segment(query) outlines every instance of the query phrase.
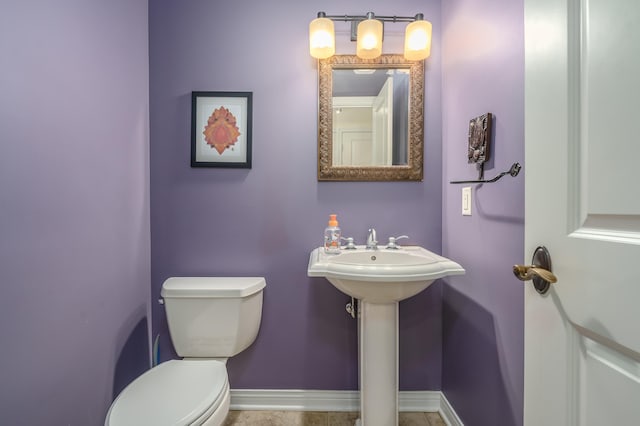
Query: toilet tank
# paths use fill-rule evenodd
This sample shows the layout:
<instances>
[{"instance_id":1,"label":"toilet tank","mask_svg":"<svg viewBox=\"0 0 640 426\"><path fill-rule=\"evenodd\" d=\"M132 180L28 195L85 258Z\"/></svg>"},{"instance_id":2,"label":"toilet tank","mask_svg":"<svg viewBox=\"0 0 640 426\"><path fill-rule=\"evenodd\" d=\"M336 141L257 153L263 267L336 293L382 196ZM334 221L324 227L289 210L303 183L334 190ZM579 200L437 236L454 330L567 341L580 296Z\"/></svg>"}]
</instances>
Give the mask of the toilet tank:
<instances>
[{"instance_id":1,"label":"toilet tank","mask_svg":"<svg viewBox=\"0 0 640 426\"><path fill-rule=\"evenodd\" d=\"M262 314L263 290L266 284L264 277L171 277L163 283L161 294L164 300L169 331L176 353L181 357L224 358L233 356L244 350L255 340L260 326Z\"/></svg>"}]
</instances>

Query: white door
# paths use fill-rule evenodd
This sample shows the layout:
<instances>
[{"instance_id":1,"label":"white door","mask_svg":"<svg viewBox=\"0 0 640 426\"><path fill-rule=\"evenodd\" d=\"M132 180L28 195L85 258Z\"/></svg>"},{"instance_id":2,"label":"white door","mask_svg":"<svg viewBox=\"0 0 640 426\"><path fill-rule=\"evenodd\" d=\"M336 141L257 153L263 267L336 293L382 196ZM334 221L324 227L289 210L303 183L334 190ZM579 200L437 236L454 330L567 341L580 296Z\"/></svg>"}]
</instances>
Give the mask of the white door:
<instances>
[{"instance_id":1,"label":"white door","mask_svg":"<svg viewBox=\"0 0 640 426\"><path fill-rule=\"evenodd\" d=\"M339 130L334 138L334 143L333 166L370 166L372 163L372 134L371 130Z\"/></svg>"},{"instance_id":2,"label":"white door","mask_svg":"<svg viewBox=\"0 0 640 426\"><path fill-rule=\"evenodd\" d=\"M392 164L392 149L393 127L393 78L389 76L373 102L372 114L373 132L373 165L383 166Z\"/></svg>"},{"instance_id":3,"label":"white door","mask_svg":"<svg viewBox=\"0 0 640 426\"><path fill-rule=\"evenodd\" d=\"M353 96L351 97L333 97L333 153L332 162L333 166L373 166L372 127L372 107L375 96Z\"/></svg>"},{"instance_id":4,"label":"white door","mask_svg":"<svg viewBox=\"0 0 640 426\"><path fill-rule=\"evenodd\" d=\"M558 281L544 297L538 294L530 283L525 284L525 397L524 418L526 426L573 425L640 425L640 132L640 2L636 0L525 0L525 90L526 176L525 262L529 261L538 244L548 247Z\"/></svg>"}]
</instances>

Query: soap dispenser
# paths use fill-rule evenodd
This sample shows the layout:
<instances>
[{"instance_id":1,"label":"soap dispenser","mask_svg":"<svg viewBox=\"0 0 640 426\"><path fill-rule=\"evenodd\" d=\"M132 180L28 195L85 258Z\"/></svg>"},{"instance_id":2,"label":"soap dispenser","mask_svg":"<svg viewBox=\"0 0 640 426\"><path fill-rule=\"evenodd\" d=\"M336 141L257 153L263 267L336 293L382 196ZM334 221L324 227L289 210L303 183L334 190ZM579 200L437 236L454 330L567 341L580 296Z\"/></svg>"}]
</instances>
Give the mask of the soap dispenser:
<instances>
[{"instance_id":1,"label":"soap dispenser","mask_svg":"<svg viewBox=\"0 0 640 426\"><path fill-rule=\"evenodd\" d=\"M340 243L341 231L338 225L338 222L336 218L336 214L331 214L328 223L328 225L324 232L324 249L325 253L334 254L340 253Z\"/></svg>"}]
</instances>

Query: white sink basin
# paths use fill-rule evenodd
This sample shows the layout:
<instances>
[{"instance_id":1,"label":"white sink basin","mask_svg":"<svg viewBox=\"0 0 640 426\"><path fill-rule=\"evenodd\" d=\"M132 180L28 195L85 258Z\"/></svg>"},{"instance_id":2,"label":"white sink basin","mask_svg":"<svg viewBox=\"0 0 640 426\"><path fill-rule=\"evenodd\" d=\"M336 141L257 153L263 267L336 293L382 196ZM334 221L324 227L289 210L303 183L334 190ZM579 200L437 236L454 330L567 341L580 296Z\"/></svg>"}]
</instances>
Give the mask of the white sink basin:
<instances>
[{"instance_id":1,"label":"white sink basin","mask_svg":"<svg viewBox=\"0 0 640 426\"><path fill-rule=\"evenodd\" d=\"M311 252L308 268L308 277L324 277L341 291L352 297L374 303L385 303L399 301L415 295L428 287L434 280L450 275L464 274L465 270L457 263L417 246L405 246L397 250L380 249L376 250L367 250L362 246L358 246L356 250L342 250L340 254L326 254L321 246Z\"/></svg>"}]
</instances>

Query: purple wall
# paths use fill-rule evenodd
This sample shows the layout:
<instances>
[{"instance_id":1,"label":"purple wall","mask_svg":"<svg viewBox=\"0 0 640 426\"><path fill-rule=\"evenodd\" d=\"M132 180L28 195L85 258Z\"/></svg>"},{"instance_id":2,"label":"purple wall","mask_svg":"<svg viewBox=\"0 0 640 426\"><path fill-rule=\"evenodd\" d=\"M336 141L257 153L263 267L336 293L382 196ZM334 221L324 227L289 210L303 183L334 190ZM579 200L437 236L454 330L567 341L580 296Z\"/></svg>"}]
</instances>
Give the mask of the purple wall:
<instances>
[{"instance_id":1,"label":"purple wall","mask_svg":"<svg viewBox=\"0 0 640 426\"><path fill-rule=\"evenodd\" d=\"M524 216L524 173L514 179L508 176L496 183L475 186L473 190L473 216L461 217L461 185L449 185L450 180L473 179L477 177L475 167L466 163L467 128L470 118L489 112L495 115L493 154L485 175L491 177L509 168L514 161L524 164L524 67L523 2L508 0L453 0L442 2L443 150L443 254L459 261L467 270L467 275L450 279L443 286L443 362L442 389L465 424L470 426L521 425L523 409L523 285L512 276L511 265L523 262Z\"/></svg>"},{"instance_id":2,"label":"purple wall","mask_svg":"<svg viewBox=\"0 0 640 426\"><path fill-rule=\"evenodd\" d=\"M401 304L401 389L443 389L466 425L522 424L523 350L522 287L511 277L510 266L523 260L523 176L474 188L474 216L460 217L460 187L447 184L448 180L475 177L474 168L465 163L466 128L469 118L490 111L495 115L495 143L488 177L523 159L523 4L506 0L484 1L481 9L471 0L444 1L441 14L439 1L351 2L328 1L317 7L284 0L262 4L246 0L222 4L153 2L149 11L149 50L147 50L147 1L64 2L35 1L3 6L0 15L0 140L0 280L4 294L0 303L0 339L3 343L0 396L0 424L101 424L113 396L148 365L147 326L150 300L156 300L164 278L176 275L264 275L267 279L262 329L255 345L228 362L233 388L353 389L357 388L356 325L343 311L347 298L323 280L306 278L307 253L319 244L328 213L338 213L344 233L363 241L367 227L376 226L381 236L409 233L412 241L453 258L466 266L468 274L433 287ZM316 181L317 66L307 53L307 24L317 12L357 14L372 10L381 15L424 13L434 24L434 52L427 62L425 120L425 181L421 183L333 183ZM253 91L254 168L250 170L193 169L189 167L190 92L194 90ZM152 259L149 252L148 83L151 87ZM154 304L154 332L162 335L163 359L173 357L163 310ZM399 51L402 29L386 27L386 52ZM262 17L272 24L265 31L251 30ZM351 43L339 42L339 53L353 53Z\"/></svg>"},{"instance_id":3,"label":"purple wall","mask_svg":"<svg viewBox=\"0 0 640 426\"><path fill-rule=\"evenodd\" d=\"M149 365L147 322L150 296L148 144L148 34L146 1L114 0L86 2L65 0L54 2L42 1L4 2L0 9L0 282L2 293L0 300L0 425L101 425L114 393Z\"/></svg>"},{"instance_id":4,"label":"purple wall","mask_svg":"<svg viewBox=\"0 0 640 426\"><path fill-rule=\"evenodd\" d=\"M342 2L335 0L312 4L295 0L214 2L178 2L164 0L150 3L152 300L158 298L162 282L169 276L266 276L262 327L254 345L228 362L232 388L357 389L357 354L356 323L344 311L348 298L323 279L311 279L305 276L309 252L320 244L329 213L337 213L343 233L363 242L369 226L375 226L381 237L408 233L413 243L441 252L441 119L439 33L440 1L401 0L391 3L383 0ZM360 14L371 10L381 15L412 15L420 11L433 21L435 32L433 55L427 62L425 134L425 182L359 183L317 182L317 65L308 52L308 25L320 9L330 14ZM253 91L253 169L190 169L190 91ZM425 292L401 305L401 389L440 389L441 351L441 287L438 283ZM162 360L173 357L163 309L154 303L153 330L161 335ZM387 48L395 36L386 34ZM403 37L403 24L395 30Z\"/></svg>"}]
</instances>

